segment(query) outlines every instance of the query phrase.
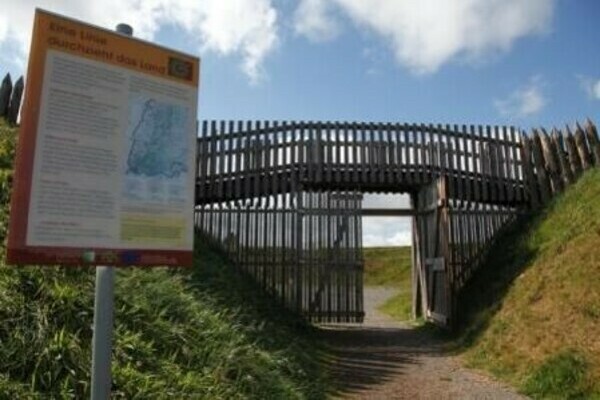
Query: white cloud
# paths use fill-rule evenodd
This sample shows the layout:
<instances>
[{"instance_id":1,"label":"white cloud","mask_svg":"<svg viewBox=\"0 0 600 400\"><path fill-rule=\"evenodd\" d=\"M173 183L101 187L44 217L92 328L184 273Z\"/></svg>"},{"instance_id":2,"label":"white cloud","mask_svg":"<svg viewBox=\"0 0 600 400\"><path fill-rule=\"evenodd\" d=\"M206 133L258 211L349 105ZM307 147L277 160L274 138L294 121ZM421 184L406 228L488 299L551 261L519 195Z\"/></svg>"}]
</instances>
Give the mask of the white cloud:
<instances>
[{"instance_id":1,"label":"white cloud","mask_svg":"<svg viewBox=\"0 0 600 400\"><path fill-rule=\"evenodd\" d=\"M410 218L390 217L363 217L363 246L367 247L384 246L403 246L411 244L411 222Z\"/></svg>"},{"instance_id":2,"label":"white cloud","mask_svg":"<svg viewBox=\"0 0 600 400\"><path fill-rule=\"evenodd\" d=\"M547 105L547 100L543 92L543 82L540 76L535 76L530 79L529 83L522 87L517 89L507 97L505 99L495 100L494 104L499 113L504 116L521 118L533 115L541 111Z\"/></svg>"},{"instance_id":3,"label":"white cloud","mask_svg":"<svg viewBox=\"0 0 600 400\"><path fill-rule=\"evenodd\" d=\"M237 55L242 57L242 69L254 82L261 76L261 66L265 58L275 47L278 41L277 22L277 12L269 0L122 0L96 0L90 1L54 0L0 0L0 8L10 10L10 18L0 15L0 49L7 52L8 43L18 42L16 53L11 56L26 59L29 45L34 9L38 7L80 19L111 29L119 22L126 22L134 27L135 36L146 39L153 39L162 26L171 25L181 29L201 52L211 51L223 55Z\"/></svg>"},{"instance_id":4,"label":"white cloud","mask_svg":"<svg viewBox=\"0 0 600 400\"><path fill-rule=\"evenodd\" d=\"M294 14L294 29L296 33L302 35L315 42L327 41L333 39L338 35L340 28L338 23L331 14L331 3L327 0L300 0Z\"/></svg>"},{"instance_id":5,"label":"white cloud","mask_svg":"<svg viewBox=\"0 0 600 400\"><path fill-rule=\"evenodd\" d=\"M363 217L363 245L367 247L380 246L390 246L411 245L411 219L407 217ZM408 195L365 194L363 204L363 209L384 208L402 209L410 207Z\"/></svg>"},{"instance_id":6,"label":"white cloud","mask_svg":"<svg viewBox=\"0 0 600 400\"><path fill-rule=\"evenodd\" d=\"M596 100L600 100L600 78L591 78L584 76L577 76L581 86L588 96L592 99Z\"/></svg>"},{"instance_id":7,"label":"white cloud","mask_svg":"<svg viewBox=\"0 0 600 400\"><path fill-rule=\"evenodd\" d=\"M314 16L305 16L306 20L317 20L313 30L307 29L303 32L306 36L317 35L322 26L328 26L331 22L327 19L329 14L322 12L327 3L334 4L358 26L367 28L388 41L398 62L407 66L416 73L433 73L444 64L455 59L465 59L469 61L481 61L489 55L508 51L516 40L529 35L547 32L552 18L555 0L405 0L401 1L377 0L301 0L299 7L314 12ZM319 4L311 8L307 3Z\"/></svg>"}]
</instances>

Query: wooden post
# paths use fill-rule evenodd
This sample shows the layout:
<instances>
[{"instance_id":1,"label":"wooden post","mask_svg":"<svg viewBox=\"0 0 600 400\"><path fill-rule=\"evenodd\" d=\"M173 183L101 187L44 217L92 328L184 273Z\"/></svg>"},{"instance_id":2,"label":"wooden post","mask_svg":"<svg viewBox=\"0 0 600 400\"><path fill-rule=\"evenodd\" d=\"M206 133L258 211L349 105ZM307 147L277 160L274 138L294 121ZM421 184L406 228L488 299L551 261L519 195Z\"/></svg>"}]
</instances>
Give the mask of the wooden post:
<instances>
[{"instance_id":1,"label":"wooden post","mask_svg":"<svg viewBox=\"0 0 600 400\"><path fill-rule=\"evenodd\" d=\"M557 152L552 141L544 128L541 128L541 140L545 163L545 166L549 176L552 188L553 195L563 191L563 187L560 174L559 164L557 158Z\"/></svg>"},{"instance_id":2,"label":"wooden post","mask_svg":"<svg viewBox=\"0 0 600 400\"><path fill-rule=\"evenodd\" d=\"M556 128L554 128L551 135L552 136L552 140L556 149L557 154L560 167L562 180L566 187L574 182L573 174L569 165L567 159L561 136Z\"/></svg>"},{"instance_id":3,"label":"wooden post","mask_svg":"<svg viewBox=\"0 0 600 400\"><path fill-rule=\"evenodd\" d=\"M551 197L549 181L545 167L545 164L542 153L541 142L539 134L537 130L533 129L533 136L532 145L534 162L535 168L540 190L540 197L543 204L547 204Z\"/></svg>"},{"instance_id":4,"label":"wooden post","mask_svg":"<svg viewBox=\"0 0 600 400\"><path fill-rule=\"evenodd\" d=\"M412 266L411 270L412 278L412 317L415 319L423 315L420 293L422 289L420 286L420 264L418 230L417 220L419 217L416 212L412 217L412 235L411 252ZM416 193L410 194L410 200L411 208L416 211L418 202Z\"/></svg>"},{"instance_id":5,"label":"wooden post","mask_svg":"<svg viewBox=\"0 0 600 400\"><path fill-rule=\"evenodd\" d=\"M20 108L24 86L23 77L20 77L14 85L9 106L6 114L7 120L9 124L16 124Z\"/></svg>"},{"instance_id":6,"label":"wooden post","mask_svg":"<svg viewBox=\"0 0 600 400\"><path fill-rule=\"evenodd\" d=\"M564 128L566 129L565 141L568 154L570 167L575 180L578 178L581 173L582 169L581 160L578 153L573 136L568 125Z\"/></svg>"},{"instance_id":7,"label":"wooden post","mask_svg":"<svg viewBox=\"0 0 600 400\"><path fill-rule=\"evenodd\" d=\"M10 103L10 97L12 90L12 82L10 74L7 73L2 82L0 89L0 117L3 117L7 115L8 108Z\"/></svg>"},{"instance_id":8,"label":"wooden post","mask_svg":"<svg viewBox=\"0 0 600 400\"><path fill-rule=\"evenodd\" d=\"M597 130L595 126L589 118L586 121L585 130L588 140L591 152L593 155L594 163L596 167L600 167L600 141Z\"/></svg>"},{"instance_id":9,"label":"wooden post","mask_svg":"<svg viewBox=\"0 0 600 400\"><path fill-rule=\"evenodd\" d=\"M577 148L582 164L583 169L587 170L591 168L590 153L586 142L582 127L576 122L575 141Z\"/></svg>"}]
</instances>

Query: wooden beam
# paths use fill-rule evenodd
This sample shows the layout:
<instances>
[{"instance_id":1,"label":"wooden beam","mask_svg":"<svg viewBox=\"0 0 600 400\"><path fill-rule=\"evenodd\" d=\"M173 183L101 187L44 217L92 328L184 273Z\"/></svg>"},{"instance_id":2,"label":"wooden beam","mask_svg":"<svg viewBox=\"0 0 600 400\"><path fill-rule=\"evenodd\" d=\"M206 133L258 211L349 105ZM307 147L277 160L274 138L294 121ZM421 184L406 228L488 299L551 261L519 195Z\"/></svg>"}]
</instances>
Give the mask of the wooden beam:
<instances>
[{"instance_id":1,"label":"wooden beam","mask_svg":"<svg viewBox=\"0 0 600 400\"><path fill-rule=\"evenodd\" d=\"M411 209L398 209L373 208L369 209L363 209L360 211L362 216L375 217L408 217L416 215L415 210Z\"/></svg>"}]
</instances>

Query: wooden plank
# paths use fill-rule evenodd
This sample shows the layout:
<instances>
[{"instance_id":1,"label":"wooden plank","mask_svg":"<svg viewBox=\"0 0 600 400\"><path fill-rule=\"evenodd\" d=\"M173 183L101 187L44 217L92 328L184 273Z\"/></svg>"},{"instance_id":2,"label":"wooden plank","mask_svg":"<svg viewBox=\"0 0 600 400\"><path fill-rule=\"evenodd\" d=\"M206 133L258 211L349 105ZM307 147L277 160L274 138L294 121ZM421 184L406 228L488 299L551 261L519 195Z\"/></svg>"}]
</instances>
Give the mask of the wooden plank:
<instances>
[{"instance_id":1,"label":"wooden plank","mask_svg":"<svg viewBox=\"0 0 600 400\"><path fill-rule=\"evenodd\" d=\"M235 142L236 140L235 151L235 198L238 199L242 198L242 183L245 172L244 165L244 150L247 145L246 140L248 140L240 135L236 135ZM240 133L243 129L243 121L239 120L238 119L236 131Z\"/></svg>"},{"instance_id":2,"label":"wooden plank","mask_svg":"<svg viewBox=\"0 0 600 400\"><path fill-rule=\"evenodd\" d=\"M523 168L525 192L533 209L536 209L539 205L541 201L539 191L539 184L534 174L533 167L534 169L531 145L531 139L524 133L520 131L521 143L522 144L521 151L522 166Z\"/></svg>"},{"instance_id":3,"label":"wooden plank","mask_svg":"<svg viewBox=\"0 0 600 400\"><path fill-rule=\"evenodd\" d=\"M427 126L424 124L420 124L417 132L419 137L418 142L420 149L420 161L419 168L421 172L420 174L422 183L428 182L431 180L432 176L431 172L426 164L427 160L427 147L426 138Z\"/></svg>"},{"instance_id":4,"label":"wooden plank","mask_svg":"<svg viewBox=\"0 0 600 400\"><path fill-rule=\"evenodd\" d=\"M351 133L352 131L352 147L353 151L352 160L352 183L356 184L360 182L360 165L359 163L361 155L361 149L359 141L359 132L357 126L357 124L353 123Z\"/></svg>"},{"instance_id":5,"label":"wooden plank","mask_svg":"<svg viewBox=\"0 0 600 400\"><path fill-rule=\"evenodd\" d=\"M350 143L350 138L351 134L350 132L351 128L350 128L349 124L344 124L343 131L344 135L344 158L343 162L344 172L343 180L346 184L351 182L351 174L350 163L351 153L352 149Z\"/></svg>"},{"instance_id":6,"label":"wooden plank","mask_svg":"<svg viewBox=\"0 0 600 400\"><path fill-rule=\"evenodd\" d=\"M403 159L404 151L404 147L403 136L404 138L403 126L397 123L392 128L394 133L396 146L395 151L395 157L396 163L394 167L394 182L396 185L402 183L406 183L403 172L405 164L405 160Z\"/></svg>"},{"instance_id":7,"label":"wooden plank","mask_svg":"<svg viewBox=\"0 0 600 400\"><path fill-rule=\"evenodd\" d=\"M497 150L496 141L493 136L494 128L488 125L486 128L486 138L488 139L487 148L488 168L490 187L489 191L490 197L490 201L495 203L499 200L498 183L498 174L497 176L498 165Z\"/></svg>"},{"instance_id":8,"label":"wooden plank","mask_svg":"<svg viewBox=\"0 0 600 400\"><path fill-rule=\"evenodd\" d=\"M565 128L566 134L564 138L566 145L570 167L575 180L581 175L583 168L582 164L576 144L573 136L568 125Z\"/></svg>"},{"instance_id":9,"label":"wooden plank","mask_svg":"<svg viewBox=\"0 0 600 400\"><path fill-rule=\"evenodd\" d=\"M588 147L583 130L579 124L580 123L576 123L575 140L576 145L579 155L582 164L583 170L589 170L592 166L590 150Z\"/></svg>"},{"instance_id":10,"label":"wooden plank","mask_svg":"<svg viewBox=\"0 0 600 400\"><path fill-rule=\"evenodd\" d=\"M199 143L197 147L198 153L198 175L197 175L199 184L197 192L200 200L203 201L206 194L205 191L206 190L207 170L209 157L208 152L208 142L207 138L208 130L208 124L206 120L204 120L201 125L202 127L200 133Z\"/></svg>"},{"instance_id":11,"label":"wooden plank","mask_svg":"<svg viewBox=\"0 0 600 400\"><path fill-rule=\"evenodd\" d=\"M316 131L315 126L319 123L315 124L311 123L307 130L308 139L307 144L308 148L307 155L307 161L308 165L307 167L308 179L312 181L316 181L317 170L318 156L318 142L316 139Z\"/></svg>"},{"instance_id":12,"label":"wooden plank","mask_svg":"<svg viewBox=\"0 0 600 400\"><path fill-rule=\"evenodd\" d=\"M7 73L4 78L0 87L0 117L6 117L8 110L11 95L13 86L10 74Z\"/></svg>"},{"instance_id":13,"label":"wooden plank","mask_svg":"<svg viewBox=\"0 0 600 400\"><path fill-rule=\"evenodd\" d=\"M477 141L478 163L478 171L480 175L481 195L482 201L490 201L490 188L489 163L489 158L484 156L484 146L487 142L482 139L486 139L485 132L485 127L481 125L478 128L478 134L479 140Z\"/></svg>"},{"instance_id":14,"label":"wooden plank","mask_svg":"<svg viewBox=\"0 0 600 400\"><path fill-rule=\"evenodd\" d=\"M23 77L20 77L15 83L12 90L10 103L7 110L6 118L9 124L13 125L17 123L19 113L24 89L24 84Z\"/></svg>"},{"instance_id":15,"label":"wooden plank","mask_svg":"<svg viewBox=\"0 0 600 400\"><path fill-rule=\"evenodd\" d=\"M460 130L459 125L453 125L453 133L450 137L450 156L452 159L452 165L455 171L452 176L454 189L450 194L451 197L456 197L462 201L465 197L463 184L464 180L463 177L464 167L461 165L463 152L460 145L460 139L458 134Z\"/></svg>"},{"instance_id":16,"label":"wooden plank","mask_svg":"<svg viewBox=\"0 0 600 400\"><path fill-rule=\"evenodd\" d=\"M476 127L471 124L469 129L471 136L470 140L471 158L471 164L473 180L472 182L473 188L473 198L479 201L482 197L481 196L482 185L480 184L481 180L481 176L479 166L479 155L478 151L479 147L479 142L477 139Z\"/></svg>"},{"instance_id":17,"label":"wooden plank","mask_svg":"<svg viewBox=\"0 0 600 400\"><path fill-rule=\"evenodd\" d=\"M296 297L295 301L296 305L296 309L299 313L302 311L303 301L302 282L303 278L303 264L304 260L302 235L303 231L303 216L304 212L303 201L303 189L300 187L296 194L296 222L295 226L296 232L296 240L295 244L297 257L295 261L296 269L295 273L296 287Z\"/></svg>"},{"instance_id":18,"label":"wooden plank","mask_svg":"<svg viewBox=\"0 0 600 400\"><path fill-rule=\"evenodd\" d=\"M227 133L225 132L226 126L226 122L223 120L219 121L219 128L215 133L214 131L216 143L216 158L217 166L216 164L217 184L217 196L220 202L224 197L224 175L226 171L225 168L226 165L225 160L225 151L224 146L226 142L225 138ZM219 218L221 218L221 213L219 213Z\"/></svg>"},{"instance_id":19,"label":"wooden plank","mask_svg":"<svg viewBox=\"0 0 600 400\"><path fill-rule=\"evenodd\" d=\"M279 138L281 134L279 131L275 131L273 135L274 152L273 153L273 166L271 166L275 168L272 175L272 184L270 193L276 196L279 192L279 176L275 170L279 168L280 162L280 145ZM275 121L272 125L276 128L280 127L279 126L279 121ZM274 206L277 204L275 202Z\"/></svg>"},{"instance_id":20,"label":"wooden plank","mask_svg":"<svg viewBox=\"0 0 600 400\"><path fill-rule=\"evenodd\" d=\"M515 189L512 183L515 179L513 173L513 169L514 161L512 157L511 147L508 143L510 142L509 131L509 127L503 126L500 131L501 139L500 149L502 157L502 161L501 168L502 172L501 176L504 195L507 202L513 202L515 198Z\"/></svg>"},{"instance_id":21,"label":"wooden plank","mask_svg":"<svg viewBox=\"0 0 600 400\"><path fill-rule=\"evenodd\" d=\"M524 182L524 176L522 164L522 159L520 154L519 137L514 126L510 126L510 140L512 144L511 149L512 149L513 173L514 184L513 185L515 192L515 200L520 203L524 200L523 195L523 189L520 185Z\"/></svg>"},{"instance_id":22,"label":"wooden plank","mask_svg":"<svg viewBox=\"0 0 600 400\"><path fill-rule=\"evenodd\" d=\"M227 122L227 134L226 138L227 144L225 150L227 151L226 155L227 165L227 174L228 178L226 182L225 191L225 198L228 200L232 199L234 195L233 176L234 160L235 156L234 147L234 140L233 135L235 127L233 119Z\"/></svg>"},{"instance_id":23,"label":"wooden plank","mask_svg":"<svg viewBox=\"0 0 600 400\"><path fill-rule=\"evenodd\" d=\"M403 130L404 156L404 164L402 169L403 171L402 179L409 185L414 183L413 174L411 170L413 165L412 156L413 143L412 138L412 125L404 125Z\"/></svg>"},{"instance_id":24,"label":"wooden plank","mask_svg":"<svg viewBox=\"0 0 600 400\"><path fill-rule=\"evenodd\" d=\"M596 127L589 118L586 120L585 129L586 135L588 140L591 152L593 156L593 162L596 167L600 167L600 141Z\"/></svg>"},{"instance_id":25,"label":"wooden plank","mask_svg":"<svg viewBox=\"0 0 600 400\"><path fill-rule=\"evenodd\" d=\"M415 215L415 211L411 208L407 209L399 209L377 208L367 208L365 209L361 209L360 212L362 216L375 217L390 217L395 216L399 217L406 216L411 216Z\"/></svg>"},{"instance_id":26,"label":"wooden plank","mask_svg":"<svg viewBox=\"0 0 600 400\"><path fill-rule=\"evenodd\" d=\"M535 168L535 172L537 176L538 181L540 190L540 199L543 204L547 204L551 197L550 183L547 172L545 166L545 162L543 156L541 141L540 136L537 130L533 129L533 138L531 143L534 163Z\"/></svg>"},{"instance_id":27,"label":"wooden plank","mask_svg":"<svg viewBox=\"0 0 600 400\"><path fill-rule=\"evenodd\" d=\"M567 160L566 153L563 144L562 138L560 134L557 129L553 129L551 134L551 138L553 143L556 150L556 154L558 159L558 164L560 171L560 175L564 186L568 186L574 182L573 174Z\"/></svg>"},{"instance_id":28,"label":"wooden plank","mask_svg":"<svg viewBox=\"0 0 600 400\"><path fill-rule=\"evenodd\" d=\"M335 174L334 178L336 183L342 183L342 171L341 173L342 168L341 157L342 152L341 141L341 137L343 133L340 123L336 122L334 125L334 134L335 140L334 144L335 148L335 164L333 165L335 169Z\"/></svg>"},{"instance_id":29,"label":"wooden plank","mask_svg":"<svg viewBox=\"0 0 600 400\"><path fill-rule=\"evenodd\" d=\"M396 181L395 182L396 175L396 171L401 161L396 160L397 148L397 141L398 137L395 128L391 123L387 123L384 127L384 131L386 132L385 151L386 149L386 178L385 183L388 185L393 185Z\"/></svg>"},{"instance_id":30,"label":"wooden plank","mask_svg":"<svg viewBox=\"0 0 600 400\"><path fill-rule=\"evenodd\" d=\"M493 142L492 151L494 163L492 167L494 177L497 199L500 202L504 202L506 199L505 187L502 183L504 178L503 173L503 166L504 160L502 152L502 145L500 135L500 127L496 125L492 129Z\"/></svg>"},{"instance_id":31,"label":"wooden plank","mask_svg":"<svg viewBox=\"0 0 600 400\"><path fill-rule=\"evenodd\" d=\"M540 136L545 163L546 170L548 174L553 194L557 194L563 190L562 180L561 180L557 151L549 136L544 128L542 128Z\"/></svg>"},{"instance_id":32,"label":"wooden plank","mask_svg":"<svg viewBox=\"0 0 600 400\"><path fill-rule=\"evenodd\" d=\"M378 175L377 172L377 162L378 162L377 158L378 154L377 147L377 142L375 138L376 132L376 128L375 124L369 124L368 135L369 157L369 161L368 165L369 175L368 182L371 183L377 182Z\"/></svg>"}]
</instances>

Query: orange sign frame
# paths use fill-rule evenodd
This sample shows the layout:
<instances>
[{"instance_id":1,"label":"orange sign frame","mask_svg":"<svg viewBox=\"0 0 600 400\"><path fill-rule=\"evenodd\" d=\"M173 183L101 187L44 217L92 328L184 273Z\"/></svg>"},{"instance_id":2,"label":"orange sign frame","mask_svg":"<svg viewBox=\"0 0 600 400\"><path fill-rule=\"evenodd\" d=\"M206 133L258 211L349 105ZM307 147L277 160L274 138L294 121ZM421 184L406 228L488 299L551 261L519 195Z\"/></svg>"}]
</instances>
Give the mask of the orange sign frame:
<instances>
[{"instance_id":1,"label":"orange sign frame","mask_svg":"<svg viewBox=\"0 0 600 400\"><path fill-rule=\"evenodd\" d=\"M27 75L27 83L21 117L13 183L7 253L7 263L12 264L77 265L104 265L125 266L130 265L153 266L192 266L194 251L133 249L30 246L26 243L29 209L38 125L40 114L46 57L49 50L56 50L76 56L125 68L198 88L200 64L199 58L114 32L41 10L36 9ZM93 261L88 255L93 254Z\"/></svg>"}]
</instances>

